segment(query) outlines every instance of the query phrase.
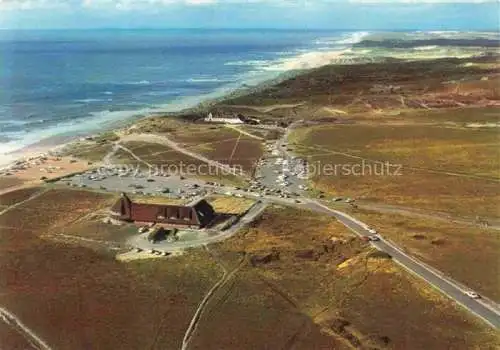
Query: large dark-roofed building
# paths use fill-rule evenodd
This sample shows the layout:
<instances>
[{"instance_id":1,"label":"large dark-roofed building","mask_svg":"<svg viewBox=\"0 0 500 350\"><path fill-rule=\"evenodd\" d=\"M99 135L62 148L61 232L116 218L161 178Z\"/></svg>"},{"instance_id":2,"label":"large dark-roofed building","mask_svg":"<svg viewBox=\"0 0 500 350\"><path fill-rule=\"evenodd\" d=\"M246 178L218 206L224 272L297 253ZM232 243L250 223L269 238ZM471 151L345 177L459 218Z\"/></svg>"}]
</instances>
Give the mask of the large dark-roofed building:
<instances>
[{"instance_id":1,"label":"large dark-roofed building","mask_svg":"<svg viewBox=\"0 0 500 350\"><path fill-rule=\"evenodd\" d=\"M111 207L111 216L115 219L127 221L165 224L173 226L204 227L208 225L215 217L215 212L211 205L206 200L202 199L197 202L187 206L156 203L150 201L144 202L140 201L132 201L126 194L122 194L119 200Z\"/></svg>"}]
</instances>

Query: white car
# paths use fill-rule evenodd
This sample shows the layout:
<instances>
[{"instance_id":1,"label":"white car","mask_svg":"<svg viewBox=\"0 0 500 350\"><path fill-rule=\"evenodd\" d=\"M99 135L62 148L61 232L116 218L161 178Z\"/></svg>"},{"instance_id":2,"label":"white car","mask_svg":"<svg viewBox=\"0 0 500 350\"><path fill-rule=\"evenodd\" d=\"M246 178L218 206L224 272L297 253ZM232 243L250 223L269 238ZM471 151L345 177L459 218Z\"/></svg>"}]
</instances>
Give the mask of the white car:
<instances>
[{"instance_id":1,"label":"white car","mask_svg":"<svg viewBox=\"0 0 500 350\"><path fill-rule=\"evenodd\" d=\"M368 239L371 241L380 241L380 237L377 235L371 235L367 237L369 238Z\"/></svg>"},{"instance_id":2,"label":"white car","mask_svg":"<svg viewBox=\"0 0 500 350\"><path fill-rule=\"evenodd\" d=\"M473 291L466 291L465 294L469 297L473 299L479 299L481 298L479 294Z\"/></svg>"}]
</instances>

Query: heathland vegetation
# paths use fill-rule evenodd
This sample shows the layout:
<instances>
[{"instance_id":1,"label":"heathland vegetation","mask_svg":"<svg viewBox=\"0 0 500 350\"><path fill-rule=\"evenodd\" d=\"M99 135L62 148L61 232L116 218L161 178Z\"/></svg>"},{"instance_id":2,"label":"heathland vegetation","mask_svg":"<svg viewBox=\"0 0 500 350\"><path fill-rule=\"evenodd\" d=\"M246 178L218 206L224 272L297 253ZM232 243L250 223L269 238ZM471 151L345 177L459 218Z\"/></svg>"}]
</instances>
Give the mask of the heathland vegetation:
<instances>
[{"instance_id":1,"label":"heathland vegetation","mask_svg":"<svg viewBox=\"0 0 500 350\"><path fill-rule=\"evenodd\" d=\"M333 218L288 207L270 206L258 219L227 240L178 255L119 263L114 256L128 250L126 239L138 232L134 225L111 225L103 222L118 193L47 184L4 193L8 187L15 188L23 183L12 178L0 178L0 304L31 324L35 332L55 348L181 349L182 339L201 300L218 281L223 281L203 311L189 347L204 349L322 348L349 349L497 349L499 339L490 328L398 265L389 256L374 249ZM289 124L288 147L311 164L401 164L401 175L379 174L356 176L317 171L309 175L310 195L320 194L326 201L336 197L353 197L356 202L342 207L425 262L498 301L497 284L499 170L498 132L499 66L495 57L485 55L473 58L418 61L387 60L379 63L327 66L295 76L280 83L176 115L145 118L124 129L72 143L64 152L94 164L125 163L142 167L206 163L208 159L223 165L242 165L243 176L226 175L216 180L244 186L264 152L265 142L279 138ZM209 111L231 116L241 114L259 119L268 128L250 125L232 127L203 123L203 119ZM208 198L217 210L231 215L246 211L255 201L221 195ZM24 347L24 342L0 325L0 346Z\"/></svg>"}]
</instances>

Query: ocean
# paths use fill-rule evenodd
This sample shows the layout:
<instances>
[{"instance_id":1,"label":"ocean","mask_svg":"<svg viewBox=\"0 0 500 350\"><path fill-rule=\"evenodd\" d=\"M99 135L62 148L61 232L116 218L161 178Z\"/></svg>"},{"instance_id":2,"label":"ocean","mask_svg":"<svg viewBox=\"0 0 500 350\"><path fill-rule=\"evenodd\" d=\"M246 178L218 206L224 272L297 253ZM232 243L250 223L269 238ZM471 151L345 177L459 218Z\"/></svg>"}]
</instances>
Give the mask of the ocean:
<instances>
[{"instance_id":1,"label":"ocean","mask_svg":"<svg viewBox=\"0 0 500 350\"><path fill-rule=\"evenodd\" d=\"M0 158L48 138L83 135L100 131L135 117L163 111L174 111L193 106L204 100L219 97L238 88L255 85L290 70L310 68L326 64L337 54L346 50L369 33L362 32L261 30L90 30L12 31L2 30L0 36Z\"/></svg>"}]
</instances>

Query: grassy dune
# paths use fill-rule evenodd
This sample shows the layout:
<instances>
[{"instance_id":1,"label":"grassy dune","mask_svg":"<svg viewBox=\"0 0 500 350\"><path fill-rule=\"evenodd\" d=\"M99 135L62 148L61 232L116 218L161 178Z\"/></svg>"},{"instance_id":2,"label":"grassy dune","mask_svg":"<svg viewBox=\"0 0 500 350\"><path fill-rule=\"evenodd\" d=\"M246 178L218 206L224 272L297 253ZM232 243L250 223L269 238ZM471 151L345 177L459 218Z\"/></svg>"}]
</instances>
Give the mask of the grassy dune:
<instances>
[{"instance_id":1,"label":"grassy dune","mask_svg":"<svg viewBox=\"0 0 500 350\"><path fill-rule=\"evenodd\" d=\"M356 238L343 226L331 218L295 209L274 207L267 210L258 222L239 235L212 247L225 264L234 267L237 260L246 257L250 263L254 257L274 252L279 258L266 263L250 264L240 268L232 282L219 293L206 314L195 343L198 347L215 344L215 339L220 339L223 343L242 340L256 348L281 348L293 344L299 348L321 348L326 340L317 331L330 336L330 347L339 348L357 347L379 349L417 349L470 348L493 349L499 343L493 331L423 282L408 274L389 259L375 252L365 243ZM254 330L255 310L259 310L259 320L264 326ZM280 333L275 332L276 322L281 322ZM224 327L212 327L221 323ZM312 250L312 255L303 254Z\"/></svg>"}]
</instances>

